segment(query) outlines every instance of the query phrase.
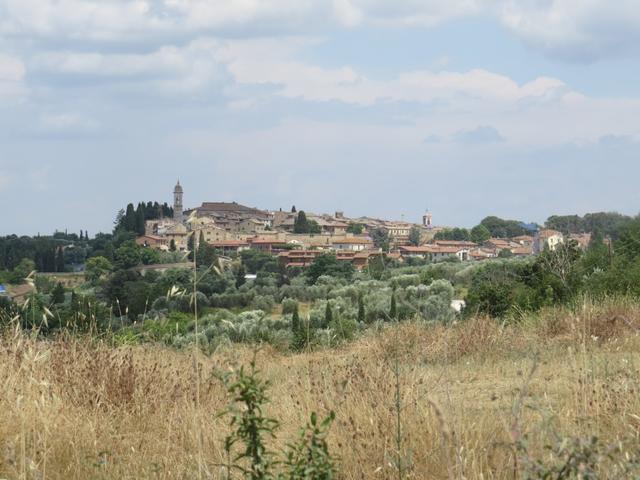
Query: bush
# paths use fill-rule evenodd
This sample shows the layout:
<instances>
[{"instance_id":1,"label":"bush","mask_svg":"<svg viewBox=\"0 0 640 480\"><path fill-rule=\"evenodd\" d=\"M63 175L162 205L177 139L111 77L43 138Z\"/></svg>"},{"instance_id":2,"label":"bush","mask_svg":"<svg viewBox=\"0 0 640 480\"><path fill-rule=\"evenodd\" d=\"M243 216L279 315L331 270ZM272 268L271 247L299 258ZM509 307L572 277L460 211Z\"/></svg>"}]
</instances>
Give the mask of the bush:
<instances>
[{"instance_id":1,"label":"bush","mask_svg":"<svg viewBox=\"0 0 640 480\"><path fill-rule=\"evenodd\" d=\"M298 302L295 300L290 298L286 298L281 301L282 307L282 312L284 315L289 314L293 314L294 312L298 307Z\"/></svg>"},{"instance_id":2,"label":"bush","mask_svg":"<svg viewBox=\"0 0 640 480\"><path fill-rule=\"evenodd\" d=\"M273 297L269 296L260 295L255 297L254 298L251 303L251 307L256 310L261 310L265 312L270 312L274 310L276 302L274 301Z\"/></svg>"}]
</instances>

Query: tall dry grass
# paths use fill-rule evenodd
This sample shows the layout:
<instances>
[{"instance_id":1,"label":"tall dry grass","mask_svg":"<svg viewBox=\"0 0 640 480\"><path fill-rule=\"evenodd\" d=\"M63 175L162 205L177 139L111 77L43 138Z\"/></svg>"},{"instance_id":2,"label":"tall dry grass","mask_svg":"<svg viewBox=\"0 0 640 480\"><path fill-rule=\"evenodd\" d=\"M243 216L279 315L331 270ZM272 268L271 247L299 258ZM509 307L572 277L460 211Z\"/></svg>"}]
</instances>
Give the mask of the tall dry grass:
<instances>
[{"instance_id":1,"label":"tall dry grass","mask_svg":"<svg viewBox=\"0 0 640 480\"><path fill-rule=\"evenodd\" d=\"M551 455L542 448L556 435L596 435L605 442L638 441L640 422L639 378L640 358L640 306L624 299L596 304L587 301L572 308L551 309L523 317L517 325L502 325L487 318L476 318L449 328L408 323L371 333L340 349L283 356L265 346L256 357L263 376L273 382L268 413L282 422L274 448L282 448L314 410L323 415L335 410L336 418L329 438L332 451L339 456L342 479L398 478L397 458L402 460L404 478L418 479L447 478L521 478L526 458L514 445L526 444L526 456L543 460ZM194 354L156 346L117 348L90 339L64 336L52 341L35 340L16 330L4 333L0 350L0 478L44 479L137 478L223 478L219 465L226 462L222 441L229 431L225 419L215 417L229 401L215 373L248 362L254 353L248 347L237 347L194 359ZM395 401L400 393L401 438L398 442ZM602 468L601 477L607 479L607 467Z\"/></svg>"}]
</instances>

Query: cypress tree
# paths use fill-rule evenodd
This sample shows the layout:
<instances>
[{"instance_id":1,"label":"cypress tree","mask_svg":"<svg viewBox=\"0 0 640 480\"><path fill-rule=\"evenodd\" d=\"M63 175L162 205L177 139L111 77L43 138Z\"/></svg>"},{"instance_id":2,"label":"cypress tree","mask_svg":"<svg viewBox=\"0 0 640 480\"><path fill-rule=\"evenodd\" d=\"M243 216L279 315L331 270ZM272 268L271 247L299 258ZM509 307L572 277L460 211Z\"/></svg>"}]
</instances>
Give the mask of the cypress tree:
<instances>
[{"instance_id":1,"label":"cypress tree","mask_svg":"<svg viewBox=\"0 0 640 480\"><path fill-rule=\"evenodd\" d=\"M51 299L51 303L54 304L60 304L64 303L65 297L65 292L64 288L60 282L58 282L52 292Z\"/></svg>"},{"instance_id":2,"label":"cypress tree","mask_svg":"<svg viewBox=\"0 0 640 480\"><path fill-rule=\"evenodd\" d=\"M246 277L246 270L243 264L240 264L237 271L236 276L236 288L240 288L243 284L245 284L246 280L245 275Z\"/></svg>"},{"instance_id":3,"label":"cypress tree","mask_svg":"<svg viewBox=\"0 0 640 480\"><path fill-rule=\"evenodd\" d=\"M364 323L365 321L365 309L364 305L363 296L361 292L358 297L358 316L357 318L359 323Z\"/></svg>"},{"instance_id":4,"label":"cypress tree","mask_svg":"<svg viewBox=\"0 0 640 480\"><path fill-rule=\"evenodd\" d=\"M296 302L295 308L292 315L292 323L291 325L293 334L296 335L300 332L300 326L301 328L298 309L298 305Z\"/></svg>"},{"instance_id":5,"label":"cypress tree","mask_svg":"<svg viewBox=\"0 0 640 480\"><path fill-rule=\"evenodd\" d=\"M391 302L390 313L390 317L393 321L397 319L397 308L396 304L395 291L392 295Z\"/></svg>"},{"instance_id":6,"label":"cypress tree","mask_svg":"<svg viewBox=\"0 0 640 480\"><path fill-rule=\"evenodd\" d=\"M325 322L326 326L330 325L333 319L333 315L330 303L328 300L326 304L325 315Z\"/></svg>"},{"instance_id":7,"label":"cypress tree","mask_svg":"<svg viewBox=\"0 0 640 480\"><path fill-rule=\"evenodd\" d=\"M127 206L125 215L124 216L124 226L126 231L132 232L136 232L136 213L133 204L129 203Z\"/></svg>"},{"instance_id":8,"label":"cypress tree","mask_svg":"<svg viewBox=\"0 0 640 480\"><path fill-rule=\"evenodd\" d=\"M194 257L194 253L195 241L194 237L195 233L192 233L192 234L188 236L187 245L187 249L189 252L189 257L188 255L189 260L193 261Z\"/></svg>"},{"instance_id":9,"label":"cypress tree","mask_svg":"<svg viewBox=\"0 0 640 480\"><path fill-rule=\"evenodd\" d=\"M298 213L294 222L294 233L308 233L309 229L309 223L307 218L305 212L301 210Z\"/></svg>"},{"instance_id":10,"label":"cypress tree","mask_svg":"<svg viewBox=\"0 0 640 480\"><path fill-rule=\"evenodd\" d=\"M144 203L139 203L137 209L135 213L135 228L133 231L139 235L145 235L145 207Z\"/></svg>"},{"instance_id":11,"label":"cypress tree","mask_svg":"<svg viewBox=\"0 0 640 480\"><path fill-rule=\"evenodd\" d=\"M62 247L59 247L57 251L56 258L56 264L55 271L58 272L64 272L65 270L64 252Z\"/></svg>"}]
</instances>

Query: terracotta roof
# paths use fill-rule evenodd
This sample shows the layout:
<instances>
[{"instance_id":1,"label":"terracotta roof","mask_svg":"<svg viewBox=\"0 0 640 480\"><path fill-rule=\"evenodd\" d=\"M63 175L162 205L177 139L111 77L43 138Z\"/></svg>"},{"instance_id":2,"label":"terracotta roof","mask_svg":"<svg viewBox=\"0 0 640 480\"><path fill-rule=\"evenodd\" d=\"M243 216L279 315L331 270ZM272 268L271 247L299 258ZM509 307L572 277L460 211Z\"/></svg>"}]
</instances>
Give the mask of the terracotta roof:
<instances>
[{"instance_id":1,"label":"terracotta roof","mask_svg":"<svg viewBox=\"0 0 640 480\"><path fill-rule=\"evenodd\" d=\"M229 212L236 213L234 212L245 213L259 213L263 215L267 214L267 212L254 208L245 206L234 202L203 202L199 210L207 210L221 212Z\"/></svg>"},{"instance_id":2,"label":"terracotta roof","mask_svg":"<svg viewBox=\"0 0 640 480\"><path fill-rule=\"evenodd\" d=\"M475 243L470 241L466 241L462 240L461 241L455 240L437 240L434 242L436 245L445 246L458 246L471 247L475 247L478 245Z\"/></svg>"},{"instance_id":3,"label":"terracotta roof","mask_svg":"<svg viewBox=\"0 0 640 480\"><path fill-rule=\"evenodd\" d=\"M433 245L417 246L404 246L400 247L400 252L415 253L452 253L454 254L466 249L464 248Z\"/></svg>"},{"instance_id":4,"label":"terracotta roof","mask_svg":"<svg viewBox=\"0 0 640 480\"><path fill-rule=\"evenodd\" d=\"M211 242L208 244L214 247L232 247L249 246L249 243L245 241L239 240L226 240L228 241L223 241Z\"/></svg>"},{"instance_id":5,"label":"terracotta roof","mask_svg":"<svg viewBox=\"0 0 640 480\"><path fill-rule=\"evenodd\" d=\"M159 236L155 235L141 235L143 236L139 236L138 239L142 239L146 238L151 239L157 241L163 241L167 239L164 237Z\"/></svg>"},{"instance_id":6,"label":"terracotta roof","mask_svg":"<svg viewBox=\"0 0 640 480\"><path fill-rule=\"evenodd\" d=\"M338 244L359 244L366 245L371 244L373 243L371 239L369 238L348 237L341 240L335 240L331 243L335 245Z\"/></svg>"},{"instance_id":7,"label":"terracotta roof","mask_svg":"<svg viewBox=\"0 0 640 480\"><path fill-rule=\"evenodd\" d=\"M282 240L263 238L252 238L247 240L252 244L274 244L285 245L288 243L284 240Z\"/></svg>"},{"instance_id":8,"label":"terracotta roof","mask_svg":"<svg viewBox=\"0 0 640 480\"><path fill-rule=\"evenodd\" d=\"M550 229L543 229L545 230L541 230L538 232L538 236L542 238L548 238L552 236L562 236L562 233L558 231Z\"/></svg>"}]
</instances>

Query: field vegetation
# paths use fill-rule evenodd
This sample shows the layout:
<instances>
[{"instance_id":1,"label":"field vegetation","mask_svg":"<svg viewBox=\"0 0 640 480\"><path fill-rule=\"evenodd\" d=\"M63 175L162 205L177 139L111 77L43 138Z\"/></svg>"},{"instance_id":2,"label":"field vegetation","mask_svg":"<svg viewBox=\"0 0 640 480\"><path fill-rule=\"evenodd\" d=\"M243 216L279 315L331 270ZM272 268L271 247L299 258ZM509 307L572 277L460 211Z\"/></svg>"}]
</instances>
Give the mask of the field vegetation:
<instances>
[{"instance_id":1,"label":"field vegetation","mask_svg":"<svg viewBox=\"0 0 640 480\"><path fill-rule=\"evenodd\" d=\"M621 220L607 239L595 231L586 250L571 242L531 258L469 263L409 259L401 263L380 255L361 273L327 252L306 269L284 269L270 254L249 250L234 258L223 258L201 239L192 238L193 253L157 252L134 244L125 213L113 234L73 239L67 234L41 239L5 238L3 282L31 284L32 292L19 304L0 296L0 378L3 388L0 412L0 478L248 478L253 479L470 478L638 478L640 410L638 388L640 309L640 219ZM18 255L24 241L55 266L70 255L57 244L83 245L86 283L71 289L38 274L34 258ZM140 266L168 260L181 263L166 271L141 273ZM453 299L465 299L466 307L459 313L452 308ZM496 221L484 228L511 228Z\"/></svg>"},{"instance_id":2,"label":"field vegetation","mask_svg":"<svg viewBox=\"0 0 640 480\"><path fill-rule=\"evenodd\" d=\"M637 478L640 450L639 349L640 304L623 298L597 303L584 299L569 306L547 308L522 317L519 323L502 323L486 317L476 317L448 326L409 320L398 325L381 324L341 348L306 350L293 355L269 347L225 346L210 354L155 344L125 346L83 335L64 334L45 341L18 328L5 330L0 353L0 378L3 388L0 413L0 477L18 478L242 478L241 471L228 468L231 460L224 443L236 429L222 412L237 404L237 391L229 388L244 365L246 374L255 355L258 381L267 383L261 411L266 420L277 420L279 426L263 439L266 452L273 452L273 458L284 458L314 411L319 419L336 416L328 427L325 447L338 472L332 476L292 476L283 478ZM270 467L273 473L287 471L285 463ZM231 447L234 453L245 451L240 440ZM250 460L243 457L236 462L249 469Z\"/></svg>"}]
</instances>

